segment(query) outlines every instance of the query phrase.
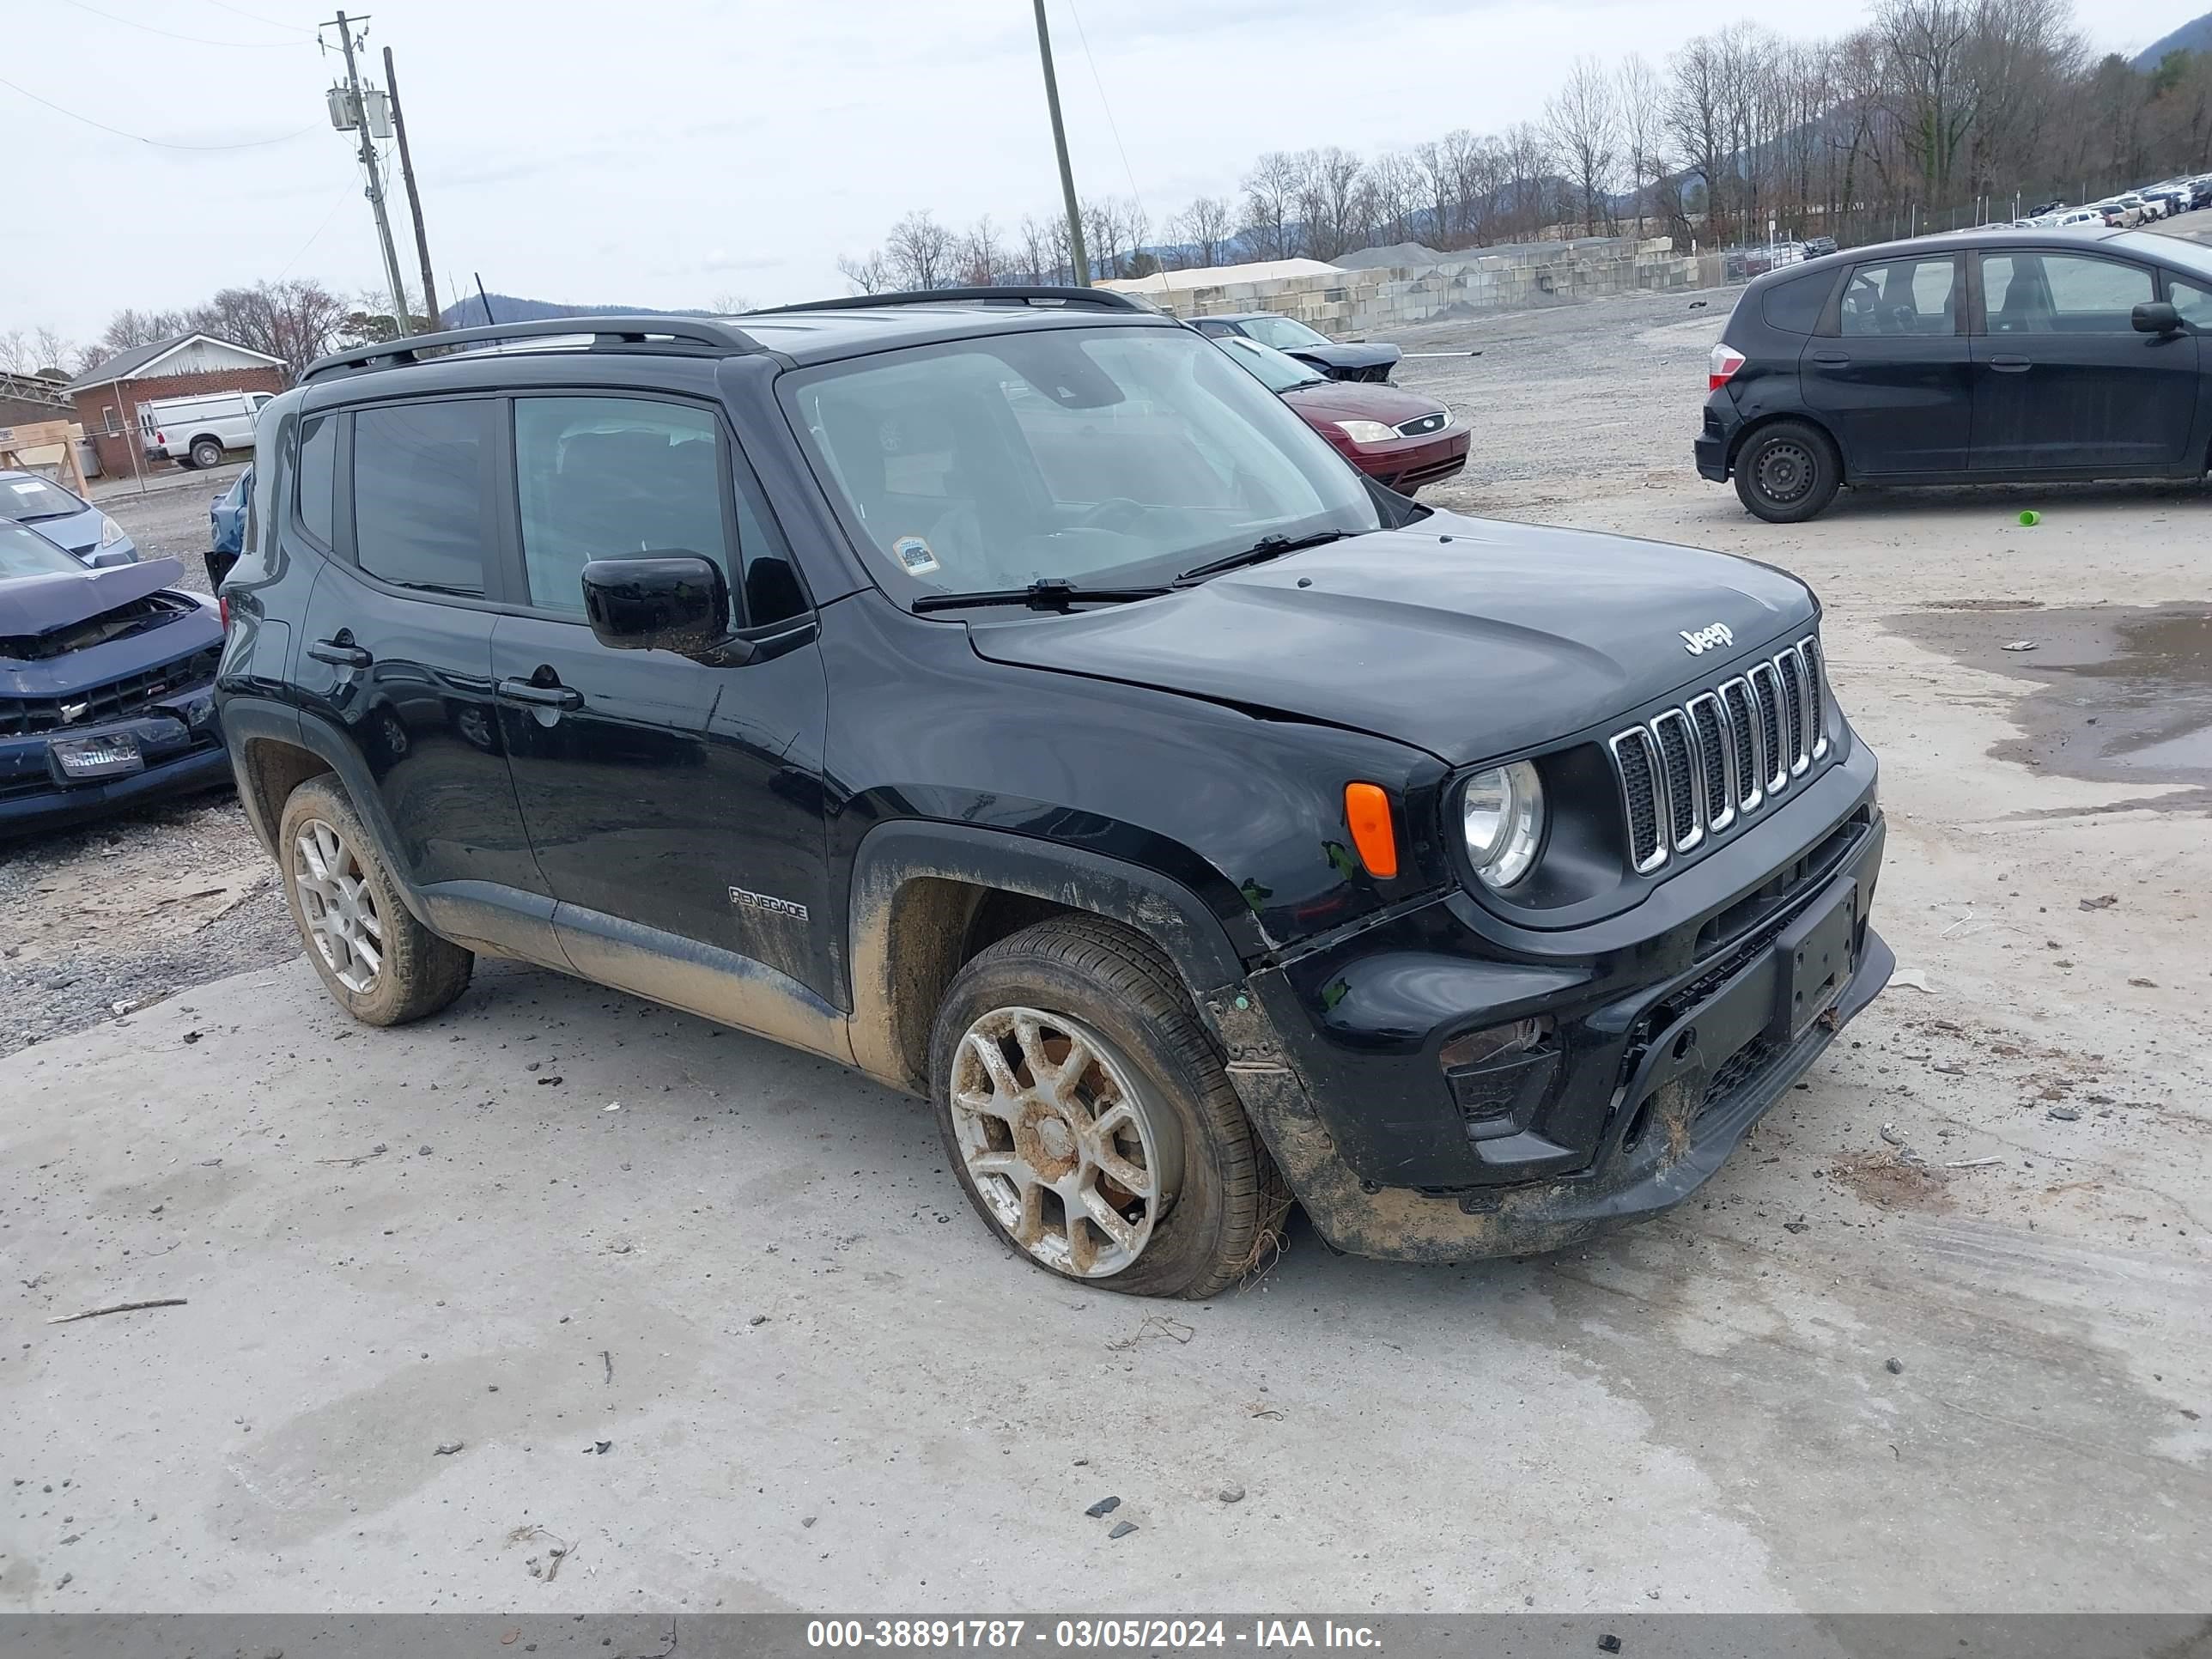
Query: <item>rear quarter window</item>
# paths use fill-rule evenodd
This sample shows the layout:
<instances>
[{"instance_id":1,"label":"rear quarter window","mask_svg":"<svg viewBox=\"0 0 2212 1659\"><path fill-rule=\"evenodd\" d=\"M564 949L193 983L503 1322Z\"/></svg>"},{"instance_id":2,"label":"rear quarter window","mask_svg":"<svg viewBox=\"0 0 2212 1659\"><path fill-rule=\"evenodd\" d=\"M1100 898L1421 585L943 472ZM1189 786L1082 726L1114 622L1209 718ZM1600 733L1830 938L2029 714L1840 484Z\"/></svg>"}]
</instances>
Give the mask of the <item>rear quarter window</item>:
<instances>
[{"instance_id":1,"label":"rear quarter window","mask_svg":"<svg viewBox=\"0 0 2212 1659\"><path fill-rule=\"evenodd\" d=\"M1800 335L1812 335L1815 331L1834 283L1834 272L1823 270L1778 282L1765 290L1762 297L1762 315L1768 326L1780 331Z\"/></svg>"}]
</instances>

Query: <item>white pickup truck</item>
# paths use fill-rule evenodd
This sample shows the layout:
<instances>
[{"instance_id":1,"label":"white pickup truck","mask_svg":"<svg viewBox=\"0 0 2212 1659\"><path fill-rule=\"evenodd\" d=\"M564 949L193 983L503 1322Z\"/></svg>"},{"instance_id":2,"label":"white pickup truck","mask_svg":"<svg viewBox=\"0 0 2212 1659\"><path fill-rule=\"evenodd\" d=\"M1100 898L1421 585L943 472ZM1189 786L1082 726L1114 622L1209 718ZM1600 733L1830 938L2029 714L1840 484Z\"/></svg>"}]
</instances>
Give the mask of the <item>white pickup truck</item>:
<instances>
[{"instance_id":1,"label":"white pickup truck","mask_svg":"<svg viewBox=\"0 0 2212 1659\"><path fill-rule=\"evenodd\" d=\"M220 464L229 450L251 450L258 411L276 394L258 391L235 391L149 401L137 406L143 452L152 459L176 459L180 465L209 469Z\"/></svg>"}]
</instances>

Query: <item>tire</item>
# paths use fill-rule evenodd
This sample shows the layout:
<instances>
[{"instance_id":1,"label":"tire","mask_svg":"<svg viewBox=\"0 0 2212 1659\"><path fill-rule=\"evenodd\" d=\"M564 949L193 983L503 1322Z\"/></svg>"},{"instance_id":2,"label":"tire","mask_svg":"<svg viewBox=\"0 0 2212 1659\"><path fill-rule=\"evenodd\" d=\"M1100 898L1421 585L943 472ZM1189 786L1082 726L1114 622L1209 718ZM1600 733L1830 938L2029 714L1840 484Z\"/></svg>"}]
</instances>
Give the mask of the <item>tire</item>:
<instances>
[{"instance_id":1,"label":"tire","mask_svg":"<svg viewBox=\"0 0 2212 1659\"><path fill-rule=\"evenodd\" d=\"M1251 1127L1171 963L1152 944L1121 927L1087 917L1044 921L989 946L963 967L949 986L934 1019L930 1056L932 1097L950 1161L976 1212L1003 1241L1038 1267L1107 1291L1203 1300L1237 1283L1278 1241L1290 1200L1278 1172ZM1092 1195L1121 1217L1121 1239L1087 1213L1073 1222L1056 1184ZM1092 1055L1073 1081L1044 1085L1027 1054L1063 1066L1079 1039ZM1127 1180L1117 1182L1094 1153L1103 1146ZM1080 1127L1108 1122L1104 1139Z\"/></svg>"},{"instance_id":2,"label":"tire","mask_svg":"<svg viewBox=\"0 0 2212 1659\"><path fill-rule=\"evenodd\" d=\"M304 781L286 799L276 844L287 900L311 961L334 999L356 1019L374 1026L398 1025L424 1018L449 1006L470 982L474 954L429 932L406 908L379 852L335 777L326 774ZM321 870L308 862L310 848Z\"/></svg>"},{"instance_id":3,"label":"tire","mask_svg":"<svg viewBox=\"0 0 2212 1659\"><path fill-rule=\"evenodd\" d=\"M1841 465L1832 443L1822 431L1805 422L1784 420L1757 428L1739 450L1732 469L1738 497L1753 515L1771 523L1798 523L1814 518L1831 504L1841 483Z\"/></svg>"},{"instance_id":4,"label":"tire","mask_svg":"<svg viewBox=\"0 0 2212 1659\"><path fill-rule=\"evenodd\" d=\"M192 443L190 449L190 458L193 467L204 470L215 468L222 463L224 453L223 447L213 438L200 438Z\"/></svg>"}]
</instances>

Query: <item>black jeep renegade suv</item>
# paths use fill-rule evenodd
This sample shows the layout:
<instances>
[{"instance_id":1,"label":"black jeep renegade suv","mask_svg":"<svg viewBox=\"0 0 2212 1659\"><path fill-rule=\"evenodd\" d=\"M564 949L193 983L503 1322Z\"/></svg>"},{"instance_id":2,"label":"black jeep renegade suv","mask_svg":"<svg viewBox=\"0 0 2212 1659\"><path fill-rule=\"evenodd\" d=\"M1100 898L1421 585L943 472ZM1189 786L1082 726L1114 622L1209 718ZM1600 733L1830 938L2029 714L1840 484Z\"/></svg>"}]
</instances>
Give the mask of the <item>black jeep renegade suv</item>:
<instances>
[{"instance_id":1,"label":"black jeep renegade suv","mask_svg":"<svg viewBox=\"0 0 2212 1659\"><path fill-rule=\"evenodd\" d=\"M1432 513L1367 483L1215 343L1117 295L1000 289L842 301L714 322L634 317L462 331L324 358L262 416L248 546L229 577L220 717L243 796L331 994L372 1024L420 1018L457 997L478 953L539 963L805 1048L933 1101L954 1169L985 1221L1037 1263L1121 1291L1204 1297L1250 1267L1295 1198L1335 1248L1436 1261L1553 1248L1686 1197L1885 982L1893 958L1867 923L1884 836L1873 759L1830 695L1813 595L1775 568L1708 552Z\"/></svg>"}]
</instances>

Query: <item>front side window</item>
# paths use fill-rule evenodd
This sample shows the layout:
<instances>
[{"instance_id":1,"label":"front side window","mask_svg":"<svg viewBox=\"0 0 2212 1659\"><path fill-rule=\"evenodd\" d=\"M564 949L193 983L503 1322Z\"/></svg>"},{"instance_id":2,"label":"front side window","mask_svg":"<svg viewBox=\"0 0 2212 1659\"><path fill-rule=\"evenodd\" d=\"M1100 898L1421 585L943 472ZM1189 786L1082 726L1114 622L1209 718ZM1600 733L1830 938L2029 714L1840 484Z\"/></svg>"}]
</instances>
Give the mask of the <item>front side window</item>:
<instances>
[{"instance_id":1,"label":"front side window","mask_svg":"<svg viewBox=\"0 0 2212 1659\"><path fill-rule=\"evenodd\" d=\"M2168 277L2169 299L2185 323L2199 331L2212 331L2212 284L2176 277Z\"/></svg>"},{"instance_id":2,"label":"front side window","mask_svg":"<svg viewBox=\"0 0 2212 1659\"><path fill-rule=\"evenodd\" d=\"M362 570L394 584L465 595L484 592L488 526L484 471L492 446L493 402L477 401L427 403L362 409L354 415L353 483L356 556Z\"/></svg>"},{"instance_id":3,"label":"front side window","mask_svg":"<svg viewBox=\"0 0 2212 1659\"><path fill-rule=\"evenodd\" d=\"M1982 259L1984 300L1990 334L2132 332L2132 307L2154 299L2154 278L2148 269L2108 259L2069 254L2022 252L1984 255Z\"/></svg>"},{"instance_id":4,"label":"front side window","mask_svg":"<svg viewBox=\"0 0 2212 1659\"><path fill-rule=\"evenodd\" d=\"M719 434L712 413L681 404L643 399L561 397L518 398L514 407L516 461L523 549L531 605L580 616L584 612L580 573L589 562L643 554L691 553L720 565L734 592L737 587L724 516Z\"/></svg>"},{"instance_id":5,"label":"front side window","mask_svg":"<svg viewBox=\"0 0 2212 1659\"><path fill-rule=\"evenodd\" d=\"M1381 517L1359 477L1275 396L1212 342L1182 329L1141 325L1024 331L868 356L787 376L795 415L846 524L896 594L1019 587L1038 580L1152 581L1270 536L1372 531Z\"/></svg>"},{"instance_id":6,"label":"front side window","mask_svg":"<svg viewBox=\"0 0 2212 1659\"><path fill-rule=\"evenodd\" d=\"M1839 304L1838 332L1844 337L1883 336L1942 336L1957 331L1957 264L1954 256L1899 260L1855 268L1846 283Z\"/></svg>"}]
</instances>

